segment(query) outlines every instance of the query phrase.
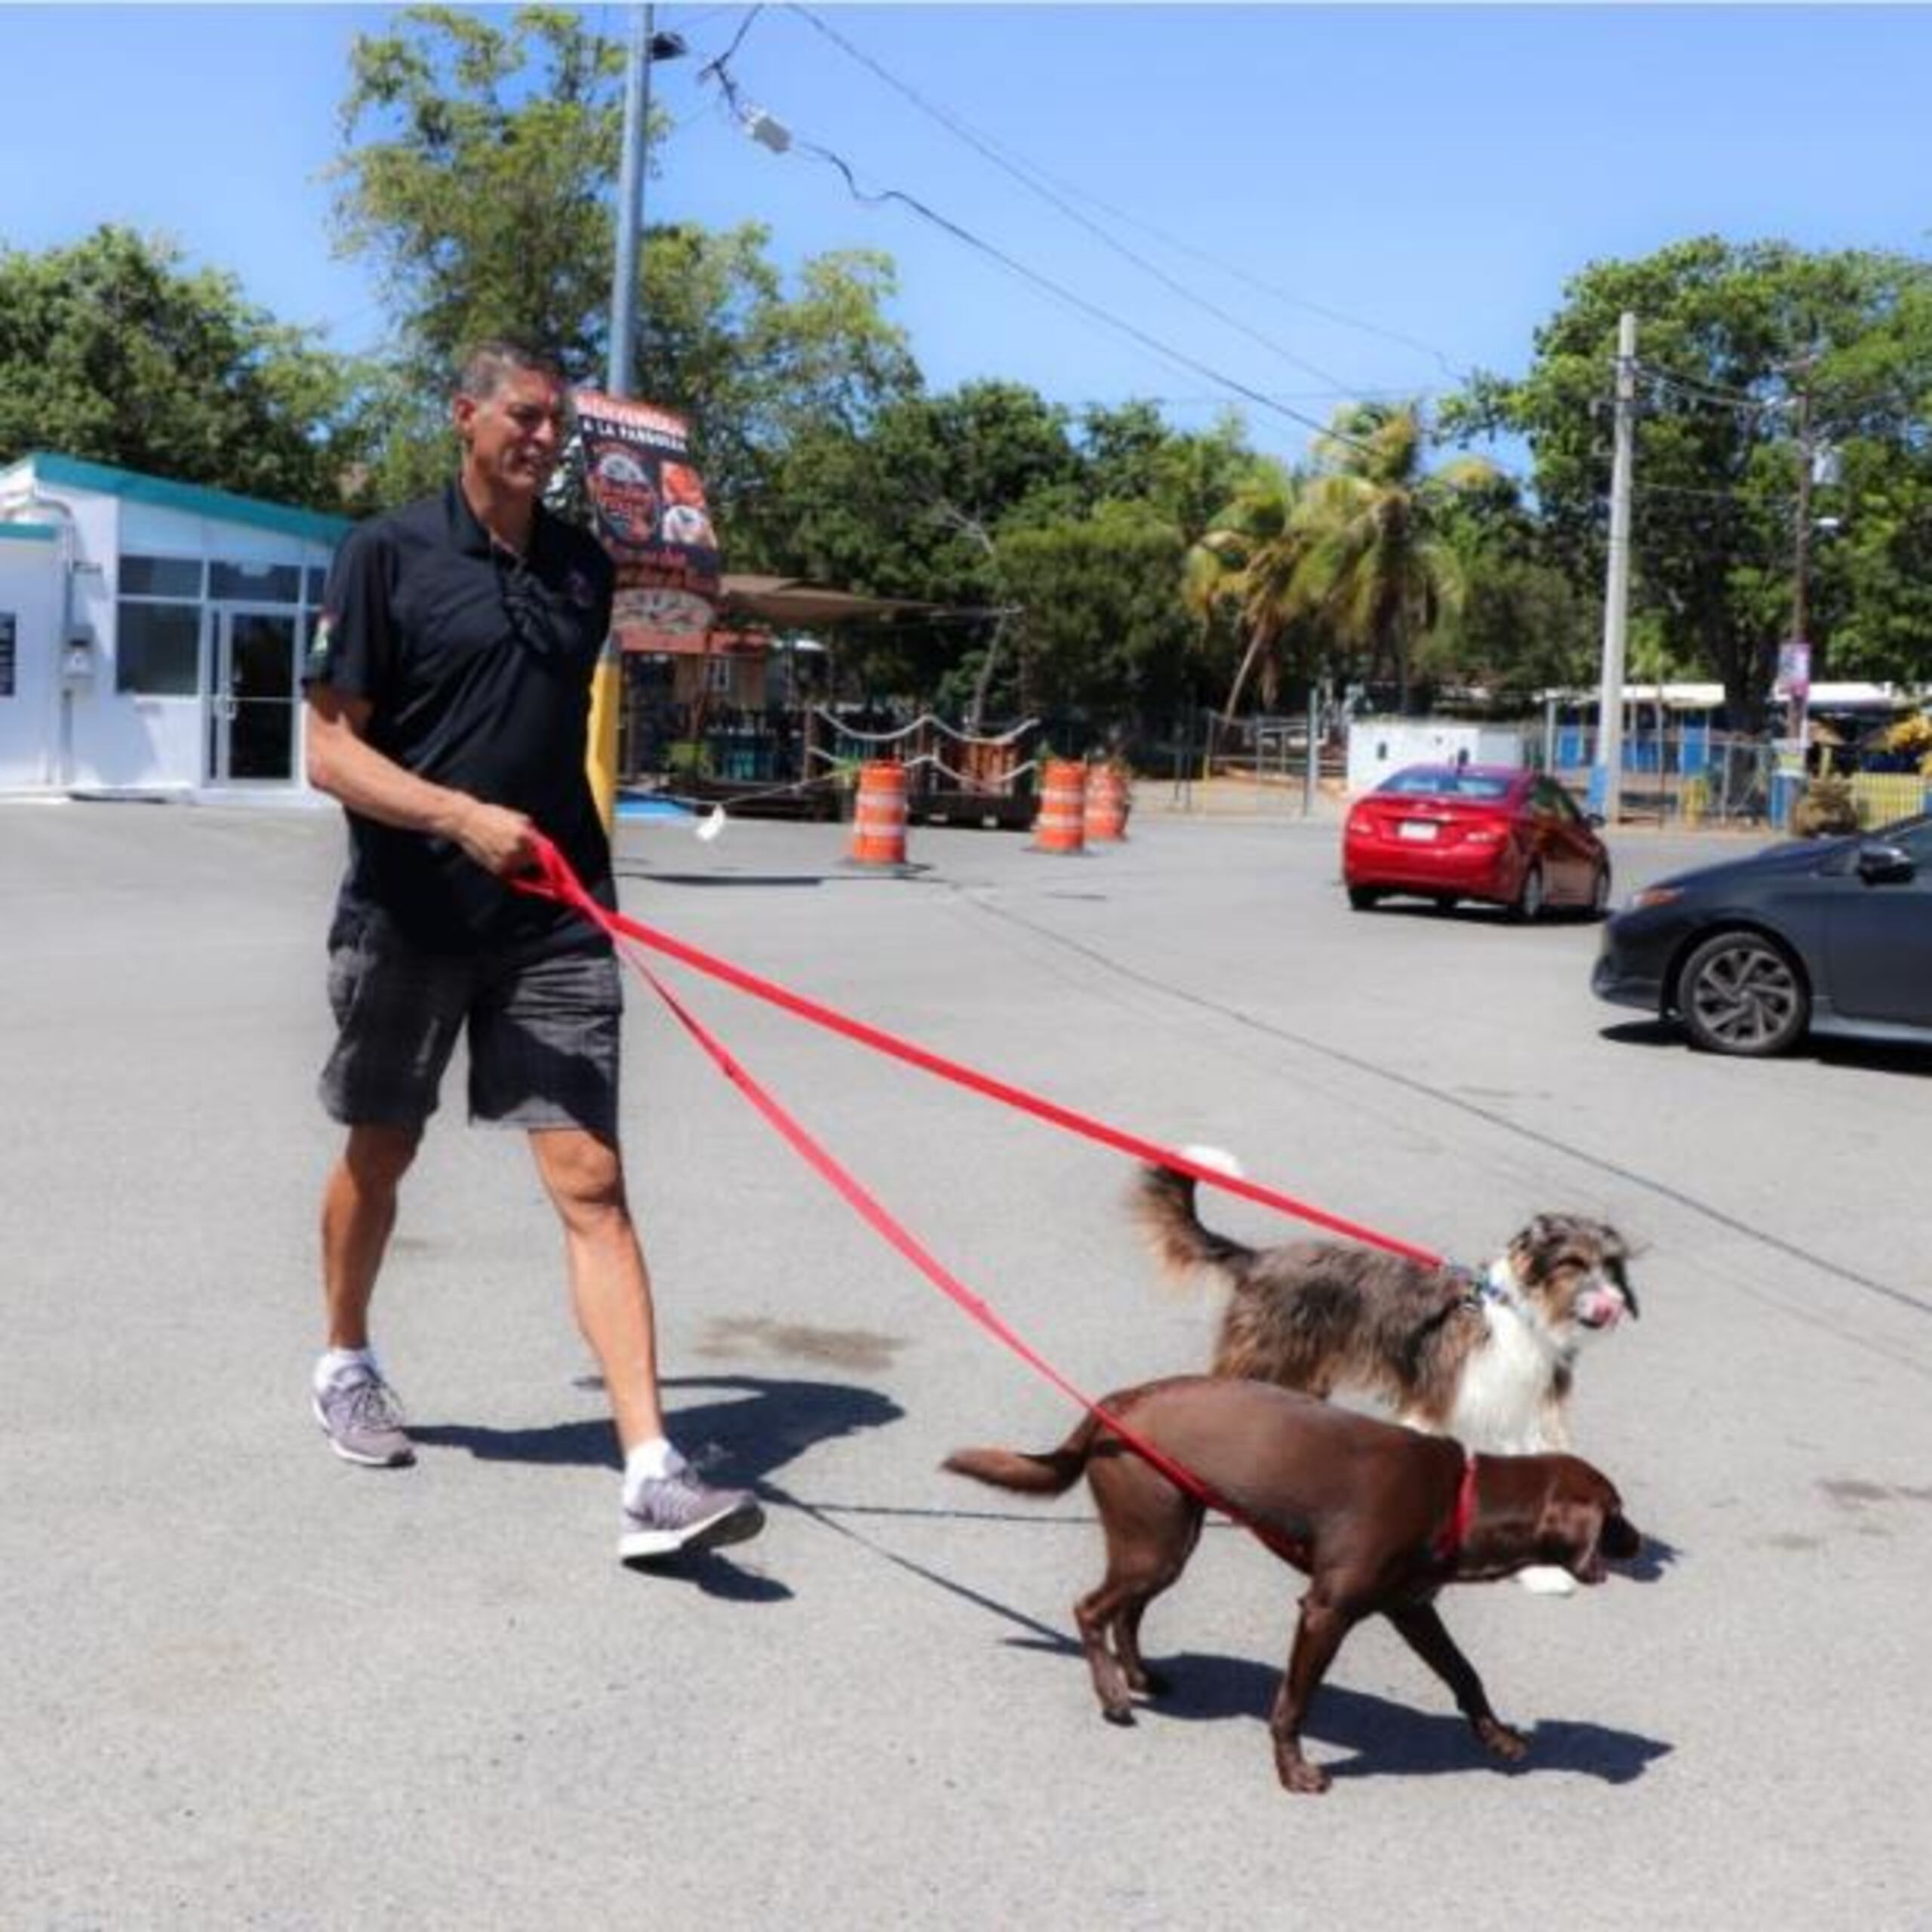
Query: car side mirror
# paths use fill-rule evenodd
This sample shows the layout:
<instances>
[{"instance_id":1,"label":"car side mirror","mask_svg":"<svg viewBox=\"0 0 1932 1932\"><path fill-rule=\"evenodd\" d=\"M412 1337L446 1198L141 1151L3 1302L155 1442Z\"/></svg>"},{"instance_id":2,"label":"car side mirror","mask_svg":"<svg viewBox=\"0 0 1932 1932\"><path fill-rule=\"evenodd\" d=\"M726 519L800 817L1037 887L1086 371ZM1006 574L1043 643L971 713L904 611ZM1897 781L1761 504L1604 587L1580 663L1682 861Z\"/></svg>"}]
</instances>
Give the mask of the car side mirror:
<instances>
[{"instance_id":1,"label":"car side mirror","mask_svg":"<svg viewBox=\"0 0 1932 1932\"><path fill-rule=\"evenodd\" d=\"M1856 868L1860 878L1869 884L1909 881L1915 876L1916 866L1911 855L1897 846L1881 843L1863 844L1858 848Z\"/></svg>"}]
</instances>

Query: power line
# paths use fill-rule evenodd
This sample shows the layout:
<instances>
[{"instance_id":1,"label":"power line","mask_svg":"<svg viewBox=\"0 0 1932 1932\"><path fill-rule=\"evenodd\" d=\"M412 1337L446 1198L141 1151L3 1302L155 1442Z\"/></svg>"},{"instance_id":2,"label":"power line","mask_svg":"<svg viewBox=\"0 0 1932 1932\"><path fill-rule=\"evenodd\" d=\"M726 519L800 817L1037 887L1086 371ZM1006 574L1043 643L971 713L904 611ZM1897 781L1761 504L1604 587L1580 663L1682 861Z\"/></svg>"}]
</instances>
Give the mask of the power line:
<instances>
[{"instance_id":1,"label":"power line","mask_svg":"<svg viewBox=\"0 0 1932 1932\"><path fill-rule=\"evenodd\" d=\"M1299 369L1343 392L1350 387L1344 380L1306 359L1211 301L1127 245L1047 185L1049 177L1007 154L952 115L930 103L804 6L795 5L790 10L993 165L1174 294Z\"/></svg>"},{"instance_id":2,"label":"power line","mask_svg":"<svg viewBox=\"0 0 1932 1932\"><path fill-rule=\"evenodd\" d=\"M854 199L870 206L895 202L1019 278L1094 321L1127 337L1162 358L1223 386L1231 392L1338 443L1364 454L1374 454L1371 445L1321 421L1161 340L1014 257L993 244L903 190L888 188L874 193L861 188L852 166L837 152L789 133L785 144L817 158L838 171ZM728 54L707 64L703 74L715 79L740 125L752 125L752 113L742 105L727 64Z\"/></svg>"},{"instance_id":3,"label":"power line","mask_svg":"<svg viewBox=\"0 0 1932 1932\"><path fill-rule=\"evenodd\" d=\"M1460 383L1469 380L1469 371L1457 368L1440 348L1415 337L1294 295L1112 206L1079 187L1021 158L928 100L801 4L791 8L836 45L960 139L1113 248L1194 303L1327 382L1341 382L1240 322L1166 275L1067 204L1062 195L1074 195L1123 224L1150 235L1171 249L1212 266L1276 300L1340 324L1413 349L1432 357Z\"/></svg>"}]
</instances>

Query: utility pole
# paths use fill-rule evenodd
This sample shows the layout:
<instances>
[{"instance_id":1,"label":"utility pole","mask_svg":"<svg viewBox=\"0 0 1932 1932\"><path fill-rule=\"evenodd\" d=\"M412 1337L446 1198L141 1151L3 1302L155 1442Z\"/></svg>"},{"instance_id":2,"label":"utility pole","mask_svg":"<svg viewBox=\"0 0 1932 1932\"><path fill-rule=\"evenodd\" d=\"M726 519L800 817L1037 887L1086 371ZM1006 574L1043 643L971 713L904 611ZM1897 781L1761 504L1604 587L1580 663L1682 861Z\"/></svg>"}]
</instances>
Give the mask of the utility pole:
<instances>
[{"instance_id":1,"label":"utility pole","mask_svg":"<svg viewBox=\"0 0 1932 1932\"><path fill-rule=\"evenodd\" d=\"M1615 381L1614 440L1596 755L1590 789L1590 802L1609 826L1617 821L1620 792L1623 687L1626 648L1635 392L1636 315L1626 310L1620 318Z\"/></svg>"},{"instance_id":2,"label":"utility pole","mask_svg":"<svg viewBox=\"0 0 1932 1932\"><path fill-rule=\"evenodd\" d=\"M654 58L672 58L686 51L679 35L654 33L653 6L633 7L626 65L619 190L615 214L615 248L607 366L607 392L615 398L629 397L633 391L645 177L647 162L650 66ZM619 717L623 690L621 660L614 635L606 637L592 681L587 764L592 792L607 835L614 826L619 761Z\"/></svg>"},{"instance_id":3,"label":"utility pole","mask_svg":"<svg viewBox=\"0 0 1932 1932\"><path fill-rule=\"evenodd\" d=\"M1810 377L1812 359L1807 357L1798 364L1801 384L1796 396L1798 472L1795 508L1792 614L1790 636L1793 675L1787 691L1787 737L1795 743L1801 761L1807 735L1809 683L1808 574L1814 463L1812 401Z\"/></svg>"},{"instance_id":4,"label":"utility pole","mask_svg":"<svg viewBox=\"0 0 1932 1932\"><path fill-rule=\"evenodd\" d=\"M615 397L630 395L634 379L637 287L648 146L650 66L652 56L654 6L643 5L632 8L631 33L626 62L620 182L616 214L616 244L608 357L607 389Z\"/></svg>"}]
</instances>

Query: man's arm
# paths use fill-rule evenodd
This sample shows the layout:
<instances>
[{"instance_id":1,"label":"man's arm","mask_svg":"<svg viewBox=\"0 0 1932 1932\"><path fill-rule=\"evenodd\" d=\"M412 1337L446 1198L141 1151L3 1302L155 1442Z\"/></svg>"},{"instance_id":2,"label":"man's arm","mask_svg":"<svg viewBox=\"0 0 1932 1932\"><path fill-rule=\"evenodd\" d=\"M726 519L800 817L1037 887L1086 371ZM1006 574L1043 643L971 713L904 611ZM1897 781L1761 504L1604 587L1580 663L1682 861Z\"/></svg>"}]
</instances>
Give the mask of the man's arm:
<instances>
[{"instance_id":1,"label":"man's arm","mask_svg":"<svg viewBox=\"0 0 1932 1932\"><path fill-rule=\"evenodd\" d=\"M368 743L365 733L372 706L369 700L347 695L325 683L308 686L306 768L309 783L363 817L396 828L452 840L476 863L498 876L507 876L535 863L534 826L525 814L420 778Z\"/></svg>"}]
</instances>

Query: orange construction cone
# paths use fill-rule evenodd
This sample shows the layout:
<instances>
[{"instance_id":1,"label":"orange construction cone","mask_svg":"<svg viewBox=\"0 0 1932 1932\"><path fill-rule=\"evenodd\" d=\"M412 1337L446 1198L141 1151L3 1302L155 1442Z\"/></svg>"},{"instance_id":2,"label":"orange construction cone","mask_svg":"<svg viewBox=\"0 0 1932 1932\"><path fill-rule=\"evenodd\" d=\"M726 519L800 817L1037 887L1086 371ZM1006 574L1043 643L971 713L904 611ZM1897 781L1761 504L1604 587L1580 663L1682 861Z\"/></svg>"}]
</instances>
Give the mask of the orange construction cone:
<instances>
[{"instance_id":1,"label":"orange construction cone","mask_svg":"<svg viewBox=\"0 0 1932 1932\"><path fill-rule=\"evenodd\" d=\"M1039 804L1035 823L1034 851L1064 855L1082 854L1084 846L1084 822L1086 768L1083 763L1073 760L1048 759L1044 763Z\"/></svg>"},{"instance_id":2,"label":"orange construction cone","mask_svg":"<svg viewBox=\"0 0 1932 1932\"><path fill-rule=\"evenodd\" d=\"M906 768L895 761L877 761L862 764L854 814L850 859L858 864L903 866L906 860L907 789Z\"/></svg>"},{"instance_id":3,"label":"orange construction cone","mask_svg":"<svg viewBox=\"0 0 1932 1932\"><path fill-rule=\"evenodd\" d=\"M1112 841L1125 840L1130 793L1126 777L1116 765L1097 762L1087 771L1084 823L1084 836L1088 841Z\"/></svg>"}]
</instances>

